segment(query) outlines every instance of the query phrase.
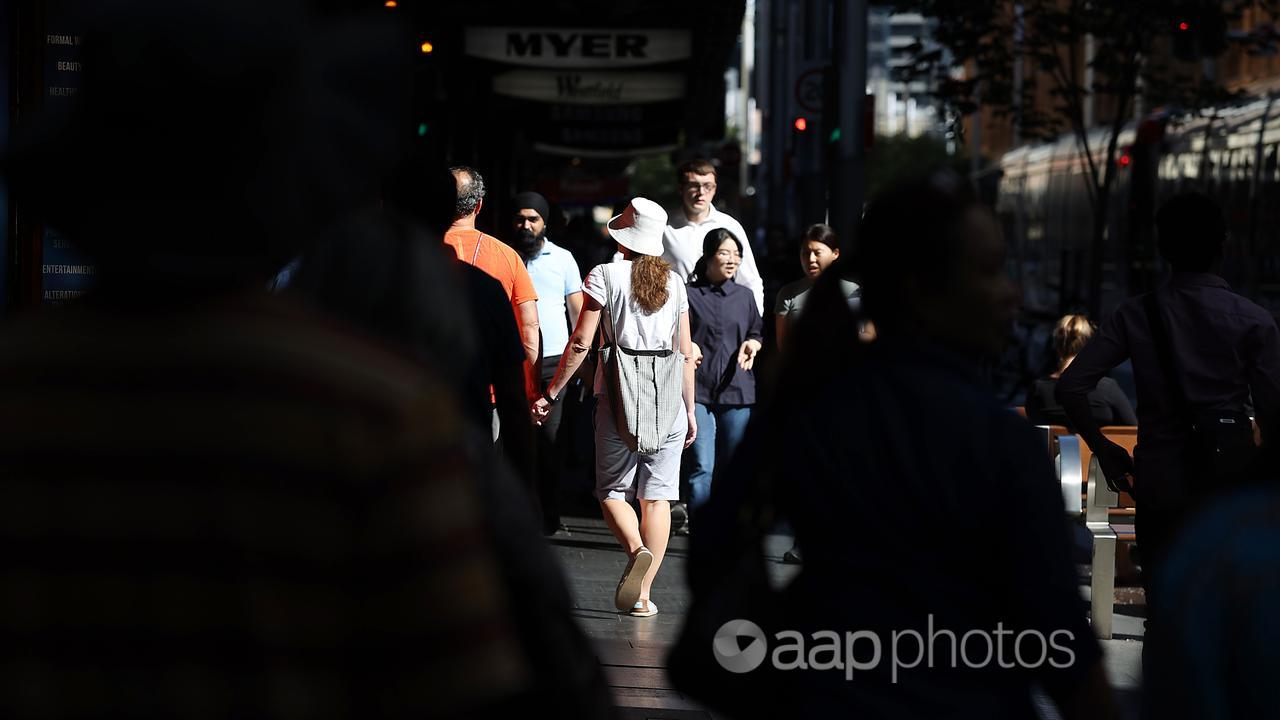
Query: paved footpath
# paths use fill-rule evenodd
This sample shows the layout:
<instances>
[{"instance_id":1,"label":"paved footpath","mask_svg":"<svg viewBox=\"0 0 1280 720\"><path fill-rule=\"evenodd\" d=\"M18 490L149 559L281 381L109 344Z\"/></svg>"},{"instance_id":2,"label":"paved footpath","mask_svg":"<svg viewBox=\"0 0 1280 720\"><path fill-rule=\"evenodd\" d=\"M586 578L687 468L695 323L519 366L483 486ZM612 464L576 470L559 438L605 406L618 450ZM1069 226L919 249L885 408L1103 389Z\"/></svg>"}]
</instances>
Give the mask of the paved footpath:
<instances>
[{"instance_id":1,"label":"paved footpath","mask_svg":"<svg viewBox=\"0 0 1280 720\"><path fill-rule=\"evenodd\" d=\"M617 613L613 605L614 592L626 560L601 518L564 518L567 529L549 539L562 562L574 597L576 618L596 648L597 658L604 668L624 720L671 718L690 719L719 718L673 688L665 672L665 659L678 634L690 597L684 582L688 538L673 536L651 596L661 612L652 618L635 618ZM1136 718L1136 694L1140 672L1141 620L1119 608L1114 621L1115 640L1104 641L1107 670L1125 718ZM781 563L781 554L791 546L790 537L770 536L765 547L772 578L779 587L790 581L800 568ZM1057 717L1051 708L1041 712L1045 718Z\"/></svg>"}]
</instances>

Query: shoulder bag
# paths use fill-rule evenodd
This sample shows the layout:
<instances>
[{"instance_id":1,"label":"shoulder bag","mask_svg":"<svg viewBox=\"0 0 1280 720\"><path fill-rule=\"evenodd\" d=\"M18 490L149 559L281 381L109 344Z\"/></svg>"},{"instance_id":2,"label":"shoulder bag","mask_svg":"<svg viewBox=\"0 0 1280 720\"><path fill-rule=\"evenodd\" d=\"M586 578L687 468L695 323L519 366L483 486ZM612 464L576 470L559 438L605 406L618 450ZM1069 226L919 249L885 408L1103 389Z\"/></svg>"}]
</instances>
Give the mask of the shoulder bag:
<instances>
[{"instance_id":1,"label":"shoulder bag","mask_svg":"<svg viewBox=\"0 0 1280 720\"><path fill-rule=\"evenodd\" d=\"M609 318L612 335L600 348L599 360L603 365L609 399L619 435L632 452L652 454L657 452L670 433L678 413L684 410L682 394L684 357L679 351L679 317L677 313L673 335L673 348L666 350L639 350L622 347L618 341L617 311L614 307L610 266L604 266L603 271L606 298L605 311Z\"/></svg>"}]
</instances>

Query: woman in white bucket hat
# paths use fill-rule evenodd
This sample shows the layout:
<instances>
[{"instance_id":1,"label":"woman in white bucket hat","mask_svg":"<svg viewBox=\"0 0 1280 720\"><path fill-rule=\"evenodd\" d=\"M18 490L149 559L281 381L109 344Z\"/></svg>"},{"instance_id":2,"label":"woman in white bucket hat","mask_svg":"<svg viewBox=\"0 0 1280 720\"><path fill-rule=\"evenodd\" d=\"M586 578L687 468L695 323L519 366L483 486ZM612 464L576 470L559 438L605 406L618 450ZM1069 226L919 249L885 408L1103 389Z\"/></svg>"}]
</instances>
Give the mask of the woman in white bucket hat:
<instances>
[{"instance_id":1,"label":"woman in white bucket hat","mask_svg":"<svg viewBox=\"0 0 1280 720\"><path fill-rule=\"evenodd\" d=\"M608 525L630 557L614 598L618 610L642 618L658 613L650 597L651 586L665 552L670 531L670 502L679 499L679 468L681 452L695 439L694 368L691 358L687 295L682 281L661 258L667 214L656 202L638 197L608 223L608 232L617 243L623 259L594 267L584 282L585 302L554 379L532 409L536 419L543 418L586 357L599 327L602 335L601 361L596 368L594 392L597 398L595 425L597 497ZM639 500L639 518L629 503Z\"/></svg>"}]
</instances>

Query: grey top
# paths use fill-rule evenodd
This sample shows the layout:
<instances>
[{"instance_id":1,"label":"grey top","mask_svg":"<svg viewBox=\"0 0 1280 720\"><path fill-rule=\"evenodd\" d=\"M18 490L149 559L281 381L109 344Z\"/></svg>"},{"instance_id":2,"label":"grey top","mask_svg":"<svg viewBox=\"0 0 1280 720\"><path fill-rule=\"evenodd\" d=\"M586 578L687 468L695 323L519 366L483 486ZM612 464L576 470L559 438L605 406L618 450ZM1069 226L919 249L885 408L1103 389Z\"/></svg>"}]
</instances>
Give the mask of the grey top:
<instances>
[{"instance_id":1,"label":"grey top","mask_svg":"<svg viewBox=\"0 0 1280 720\"><path fill-rule=\"evenodd\" d=\"M793 322L798 319L810 291L816 280L806 277L785 286L779 291L775 302L774 313L788 317L788 322ZM840 279L842 293L846 299L850 301L851 308L857 309L860 296L860 288L856 282Z\"/></svg>"}]
</instances>

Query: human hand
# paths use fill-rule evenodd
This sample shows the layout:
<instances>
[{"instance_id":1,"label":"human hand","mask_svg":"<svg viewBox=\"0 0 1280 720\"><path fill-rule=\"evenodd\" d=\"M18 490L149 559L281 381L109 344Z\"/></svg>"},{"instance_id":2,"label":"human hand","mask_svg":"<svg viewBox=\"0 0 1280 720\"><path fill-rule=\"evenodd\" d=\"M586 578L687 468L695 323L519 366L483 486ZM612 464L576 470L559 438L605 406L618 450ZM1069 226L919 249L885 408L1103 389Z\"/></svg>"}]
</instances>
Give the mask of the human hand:
<instances>
[{"instance_id":1,"label":"human hand","mask_svg":"<svg viewBox=\"0 0 1280 720\"><path fill-rule=\"evenodd\" d=\"M760 344L756 341L752 340L747 340L742 343L739 349L737 357L737 362L740 368L745 371L750 371L760 348Z\"/></svg>"},{"instance_id":2,"label":"human hand","mask_svg":"<svg viewBox=\"0 0 1280 720\"><path fill-rule=\"evenodd\" d=\"M697 343L691 343L691 358L696 370L699 367L703 359L703 355L701 350Z\"/></svg>"},{"instance_id":3,"label":"human hand","mask_svg":"<svg viewBox=\"0 0 1280 720\"><path fill-rule=\"evenodd\" d=\"M697 426L695 413L690 410L687 414L688 427L683 447L687 449L695 441L697 434Z\"/></svg>"},{"instance_id":4,"label":"human hand","mask_svg":"<svg viewBox=\"0 0 1280 720\"><path fill-rule=\"evenodd\" d=\"M540 426L546 420L550 413L550 403L544 398L540 397L532 403L530 411L534 424Z\"/></svg>"},{"instance_id":5,"label":"human hand","mask_svg":"<svg viewBox=\"0 0 1280 720\"><path fill-rule=\"evenodd\" d=\"M1133 494L1134 465L1132 459L1126 450L1113 442L1108 441L1106 445L1098 449L1096 453L1104 479L1110 489L1115 492L1126 492Z\"/></svg>"}]
</instances>

